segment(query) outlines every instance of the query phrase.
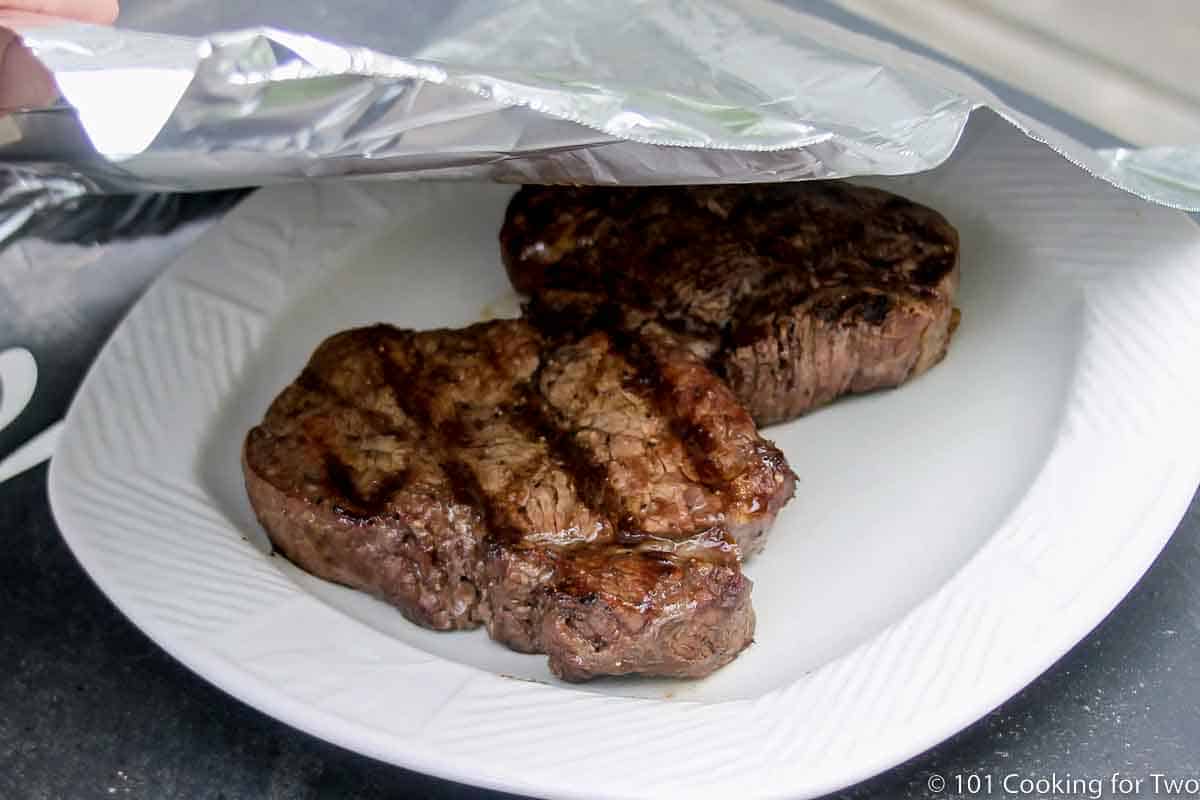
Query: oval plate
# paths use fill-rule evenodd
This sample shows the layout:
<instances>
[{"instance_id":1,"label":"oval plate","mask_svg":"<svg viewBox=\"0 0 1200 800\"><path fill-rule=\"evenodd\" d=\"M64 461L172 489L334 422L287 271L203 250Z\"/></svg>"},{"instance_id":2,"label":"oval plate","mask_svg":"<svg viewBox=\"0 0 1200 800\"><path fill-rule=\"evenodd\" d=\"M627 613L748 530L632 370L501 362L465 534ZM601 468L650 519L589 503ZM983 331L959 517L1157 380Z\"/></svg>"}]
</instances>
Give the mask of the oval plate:
<instances>
[{"instance_id":1,"label":"oval plate","mask_svg":"<svg viewBox=\"0 0 1200 800\"><path fill-rule=\"evenodd\" d=\"M1187 217L1135 200L1088 176L988 113L979 113L951 162L927 174L875 182L942 211L963 235L962 324L945 363L900 390L855 398L770 431L800 476L797 497L781 516L765 553L749 565L759 623L756 642L731 665L702 682L610 680L574 687L554 681L540 657L512 653L477 632L440 634L418 629L373 599L304 575L270 554L243 493L238 456L241 439L322 338L342 328L384 319L408 327L452 326L514 311L495 240L510 187L458 184L315 184L262 189L207 234L139 302L98 358L73 404L50 476L51 501L63 535L86 570L123 612L172 655L226 691L287 723L362 753L442 777L522 793L568 797L794 797L818 795L871 776L957 732L1018 691L1091 630L1133 586L1175 529L1200 478L1196 407L1200 407L1200 231Z\"/></svg>"}]
</instances>

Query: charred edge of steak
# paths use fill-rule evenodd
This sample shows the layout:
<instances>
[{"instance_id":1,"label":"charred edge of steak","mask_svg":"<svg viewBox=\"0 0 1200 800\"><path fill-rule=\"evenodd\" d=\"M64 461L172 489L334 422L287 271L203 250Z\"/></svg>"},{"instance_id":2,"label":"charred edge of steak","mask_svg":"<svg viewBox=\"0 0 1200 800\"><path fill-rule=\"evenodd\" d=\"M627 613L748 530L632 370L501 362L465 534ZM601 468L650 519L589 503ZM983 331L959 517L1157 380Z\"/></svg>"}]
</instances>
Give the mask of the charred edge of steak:
<instances>
[{"instance_id":1,"label":"charred edge of steak","mask_svg":"<svg viewBox=\"0 0 1200 800\"><path fill-rule=\"evenodd\" d=\"M958 235L939 213L887 192L833 181L747 186L622 188L523 186L509 205L500 237L505 265L515 288L533 296L541 320L566 319L577 331L594 317L588 313L569 319L589 304L620 303L641 319L652 319L689 340L693 351L709 359L709 367L726 378L760 425L787 420L844 394L895 386L927 369L944 357L957 314L952 304L958 281Z\"/></svg>"},{"instance_id":2,"label":"charred edge of steak","mask_svg":"<svg viewBox=\"0 0 1200 800\"><path fill-rule=\"evenodd\" d=\"M541 639L554 673L567 680L582 680L600 674L616 675L634 673L667 675L675 677L701 677L728 663L753 640L755 618L750 599L751 583L735 565L699 559L682 559L672 554L649 551L625 551L606 557L604 569L623 576L616 593L626 586L634 589L615 603L604 589L597 590L594 578L597 568L584 552L569 572L584 579L578 584L567 578L546 599L553 612L543 615ZM663 613L631 616L639 597L650 597ZM628 635L631 627L639 628L637 635Z\"/></svg>"}]
</instances>

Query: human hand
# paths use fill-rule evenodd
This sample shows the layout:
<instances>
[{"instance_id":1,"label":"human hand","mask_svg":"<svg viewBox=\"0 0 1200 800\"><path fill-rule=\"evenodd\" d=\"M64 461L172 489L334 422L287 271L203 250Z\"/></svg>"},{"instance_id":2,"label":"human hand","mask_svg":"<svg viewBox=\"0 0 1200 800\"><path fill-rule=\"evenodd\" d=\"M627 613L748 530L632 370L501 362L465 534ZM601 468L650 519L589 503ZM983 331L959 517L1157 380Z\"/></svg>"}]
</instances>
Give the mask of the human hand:
<instances>
[{"instance_id":1,"label":"human hand","mask_svg":"<svg viewBox=\"0 0 1200 800\"><path fill-rule=\"evenodd\" d=\"M43 24L56 21L69 20L105 24L115 21L118 11L118 0L0 0L0 113L24 107L36 107L48 105L56 99L58 93L52 77L23 44L11 27L17 25Z\"/></svg>"}]
</instances>

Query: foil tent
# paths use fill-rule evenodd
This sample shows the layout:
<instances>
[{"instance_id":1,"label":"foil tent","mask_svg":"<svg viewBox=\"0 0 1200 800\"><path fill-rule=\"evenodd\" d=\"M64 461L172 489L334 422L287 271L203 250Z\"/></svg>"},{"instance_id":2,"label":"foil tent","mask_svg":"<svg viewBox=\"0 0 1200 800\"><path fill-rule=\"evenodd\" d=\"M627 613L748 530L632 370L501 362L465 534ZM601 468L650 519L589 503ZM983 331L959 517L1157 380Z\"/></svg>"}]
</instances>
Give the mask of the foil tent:
<instances>
[{"instance_id":1,"label":"foil tent","mask_svg":"<svg viewBox=\"0 0 1200 800\"><path fill-rule=\"evenodd\" d=\"M399 4L378 0L289 4L271 0L254 6L258 19L287 21L296 31L251 26L199 36L82 25L31 27L19 30L27 45L55 77L65 102L53 108L21 112L0 120L0 156L12 178L0 199L0 236L41 207L93 192L197 191L322 177L475 179L514 182L621 184L752 182L916 173L949 159L972 113L995 113L1090 173L1149 201L1189 211L1200 211L1200 147L1095 150L1004 102L986 87L957 69L822 19L761 0L479 1ZM141 24L182 4L192 29L220 29L229 21L219 5L176 0L140 16Z\"/></svg>"}]
</instances>

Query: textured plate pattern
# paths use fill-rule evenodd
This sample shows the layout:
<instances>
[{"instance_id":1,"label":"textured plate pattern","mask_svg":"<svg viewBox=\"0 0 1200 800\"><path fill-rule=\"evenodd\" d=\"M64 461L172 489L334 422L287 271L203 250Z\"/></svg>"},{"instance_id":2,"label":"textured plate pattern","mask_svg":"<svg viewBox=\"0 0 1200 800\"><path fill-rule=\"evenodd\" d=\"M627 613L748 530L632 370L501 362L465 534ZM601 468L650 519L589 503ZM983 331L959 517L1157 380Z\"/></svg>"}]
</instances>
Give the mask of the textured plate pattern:
<instances>
[{"instance_id":1,"label":"textured plate pattern","mask_svg":"<svg viewBox=\"0 0 1200 800\"><path fill-rule=\"evenodd\" d=\"M1036 478L983 546L940 588L882 632L788 684L747 699L708 703L636 699L519 681L445 660L356 621L310 595L253 542L254 532L228 515L201 477L204 449L232 391L255 380L255 365L276 323L313 282L345 262L361 244L429 211L453 214L474 190L469 186L314 185L266 190L255 195L186 255L144 298L102 353L73 405L51 473L51 500L64 535L83 565L126 614L179 659L238 697L303 729L379 758L452 778L535 794L582 797L807 796L829 791L898 763L975 720L1029 682L1092 628L1127 592L1168 539L1200 478L1194 409L1200 406L1200 374L1193 367L1200 343L1200 235L1187 218L1140 203L1090 178L1006 126L980 116L953 161L933 173L905 180L899 190L985 222L997 235L1012 236L1076 287L1082 335L1060 424Z\"/></svg>"}]
</instances>

